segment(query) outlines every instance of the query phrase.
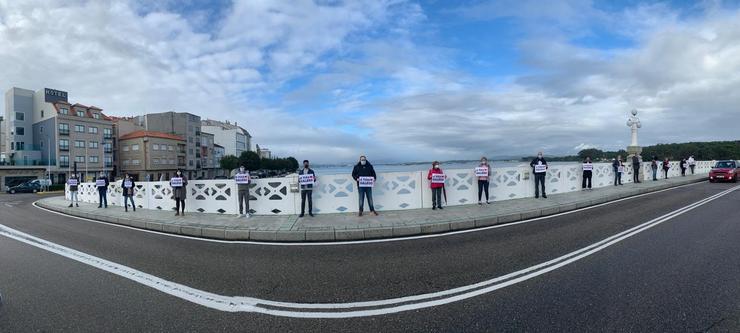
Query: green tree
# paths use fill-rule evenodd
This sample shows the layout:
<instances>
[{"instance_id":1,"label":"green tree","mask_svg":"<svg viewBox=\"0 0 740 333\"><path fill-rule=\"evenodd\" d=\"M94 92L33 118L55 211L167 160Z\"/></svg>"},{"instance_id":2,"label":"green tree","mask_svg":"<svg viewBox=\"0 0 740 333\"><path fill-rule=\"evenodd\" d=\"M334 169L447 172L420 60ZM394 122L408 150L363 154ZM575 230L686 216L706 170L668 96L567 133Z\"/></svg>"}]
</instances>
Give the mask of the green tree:
<instances>
[{"instance_id":1,"label":"green tree","mask_svg":"<svg viewBox=\"0 0 740 333\"><path fill-rule=\"evenodd\" d=\"M597 160L603 158L604 154L605 153L601 150L593 148L588 148L590 149L584 149L579 152L578 155L582 160L586 158L587 157L591 157L592 160Z\"/></svg>"},{"instance_id":2,"label":"green tree","mask_svg":"<svg viewBox=\"0 0 740 333\"><path fill-rule=\"evenodd\" d=\"M220 161L219 162L221 168L225 170L230 171L235 169L238 168L239 164L239 158L233 155L229 155L222 157Z\"/></svg>"},{"instance_id":3,"label":"green tree","mask_svg":"<svg viewBox=\"0 0 740 333\"><path fill-rule=\"evenodd\" d=\"M298 160L291 156L287 158L286 159L286 170L293 171L295 171L299 169L299 165Z\"/></svg>"},{"instance_id":4,"label":"green tree","mask_svg":"<svg viewBox=\"0 0 740 333\"><path fill-rule=\"evenodd\" d=\"M247 170L252 171L259 170L261 167L261 160L259 156L256 152L250 151L243 151L239 157L239 162L240 166L244 165Z\"/></svg>"}]
</instances>

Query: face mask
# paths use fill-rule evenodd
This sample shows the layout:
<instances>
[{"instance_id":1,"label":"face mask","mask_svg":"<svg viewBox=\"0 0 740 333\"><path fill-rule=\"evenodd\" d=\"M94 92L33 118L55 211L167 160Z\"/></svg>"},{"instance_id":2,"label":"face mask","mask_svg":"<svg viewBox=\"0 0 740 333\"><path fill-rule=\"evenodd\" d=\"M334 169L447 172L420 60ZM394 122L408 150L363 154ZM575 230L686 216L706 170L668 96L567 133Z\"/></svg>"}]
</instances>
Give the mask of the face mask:
<instances>
[{"instance_id":1,"label":"face mask","mask_svg":"<svg viewBox=\"0 0 740 333\"><path fill-rule=\"evenodd\" d=\"M182 174L179 172L177 172L178 177L180 175Z\"/></svg>"},{"instance_id":2,"label":"face mask","mask_svg":"<svg viewBox=\"0 0 740 333\"><path fill-rule=\"evenodd\" d=\"M308 164L304 164L304 168L308 169L309 167L309 165Z\"/></svg>"},{"instance_id":3,"label":"face mask","mask_svg":"<svg viewBox=\"0 0 740 333\"><path fill-rule=\"evenodd\" d=\"M542 158L544 156L542 155L538 155L538 158Z\"/></svg>"},{"instance_id":4,"label":"face mask","mask_svg":"<svg viewBox=\"0 0 740 333\"><path fill-rule=\"evenodd\" d=\"M245 170L242 166L239 170L242 172Z\"/></svg>"},{"instance_id":5,"label":"face mask","mask_svg":"<svg viewBox=\"0 0 740 333\"><path fill-rule=\"evenodd\" d=\"M366 164L366 160L362 160L360 161L361 165L365 165Z\"/></svg>"},{"instance_id":6,"label":"face mask","mask_svg":"<svg viewBox=\"0 0 740 333\"><path fill-rule=\"evenodd\" d=\"M439 165L434 165L434 167L433 165L434 169L438 169L439 167Z\"/></svg>"},{"instance_id":7,"label":"face mask","mask_svg":"<svg viewBox=\"0 0 740 333\"><path fill-rule=\"evenodd\" d=\"M481 160L481 162L479 163L483 164L487 163L487 160Z\"/></svg>"}]
</instances>

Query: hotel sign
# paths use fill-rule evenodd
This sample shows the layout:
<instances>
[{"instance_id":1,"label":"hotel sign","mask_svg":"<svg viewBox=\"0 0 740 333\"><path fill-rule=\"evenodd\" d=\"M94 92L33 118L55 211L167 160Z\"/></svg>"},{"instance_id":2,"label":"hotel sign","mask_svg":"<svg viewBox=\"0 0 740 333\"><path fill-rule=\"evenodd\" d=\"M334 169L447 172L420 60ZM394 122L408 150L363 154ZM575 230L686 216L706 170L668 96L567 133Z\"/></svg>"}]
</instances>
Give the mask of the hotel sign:
<instances>
[{"instance_id":1,"label":"hotel sign","mask_svg":"<svg viewBox=\"0 0 740 333\"><path fill-rule=\"evenodd\" d=\"M45 102L51 103L61 101L68 102L67 96L68 98L68 96L67 92L48 88L45 88Z\"/></svg>"}]
</instances>

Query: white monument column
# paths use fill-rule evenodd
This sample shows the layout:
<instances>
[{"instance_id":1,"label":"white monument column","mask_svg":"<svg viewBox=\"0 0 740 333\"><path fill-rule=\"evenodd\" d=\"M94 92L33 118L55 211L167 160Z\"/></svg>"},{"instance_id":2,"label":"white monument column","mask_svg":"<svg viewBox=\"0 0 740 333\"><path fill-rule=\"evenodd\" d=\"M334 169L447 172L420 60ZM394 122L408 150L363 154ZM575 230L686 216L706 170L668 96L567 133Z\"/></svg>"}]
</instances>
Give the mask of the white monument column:
<instances>
[{"instance_id":1,"label":"white monument column","mask_svg":"<svg viewBox=\"0 0 740 333\"><path fill-rule=\"evenodd\" d=\"M638 111L635 109L633 109L629 118L627 122L627 126L631 128L631 142L627 149L628 154L627 159L627 163L631 164L633 156L641 154L642 150L638 143L638 129L641 128L641 123L637 115ZM643 181L645 178L644 172L640 172L639 177L640 181ZM643 162L642 159L641 157L641 162Z\"/></svg>"}]
</instances>

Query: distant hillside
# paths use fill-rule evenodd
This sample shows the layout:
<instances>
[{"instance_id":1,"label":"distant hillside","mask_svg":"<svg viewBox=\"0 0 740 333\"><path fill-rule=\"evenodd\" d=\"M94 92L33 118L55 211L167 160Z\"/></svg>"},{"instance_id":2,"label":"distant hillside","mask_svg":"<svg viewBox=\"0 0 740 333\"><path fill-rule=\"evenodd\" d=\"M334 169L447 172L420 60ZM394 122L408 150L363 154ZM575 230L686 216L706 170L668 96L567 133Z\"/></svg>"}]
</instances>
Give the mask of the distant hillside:
<instances>
[{"instance_id":1,"label":"distant hillside","mask_svg":"<svg viewBox=\"0 0 740 333\"><path fill-rule=\"evenodd\" d=\"M644 160L650 159L656 155L659 159L668 158L672 160L677 160L683 158L687 158L692 155L698 160L703 160L740 159L740 141L717 141L713 142L695 142L683 143L661 144L651 146L643 147L642 155ZM627 154L626 150L614 151L604 151L597 149L587 149L579 151L578 155L550 157L546 159L553 161L580 161L589 156L594 160L610 160L620 155L624 158ZM521 161L529 161L535 157L524 157Z\"/></svg>"}]
</instances>

